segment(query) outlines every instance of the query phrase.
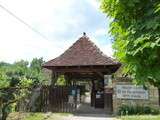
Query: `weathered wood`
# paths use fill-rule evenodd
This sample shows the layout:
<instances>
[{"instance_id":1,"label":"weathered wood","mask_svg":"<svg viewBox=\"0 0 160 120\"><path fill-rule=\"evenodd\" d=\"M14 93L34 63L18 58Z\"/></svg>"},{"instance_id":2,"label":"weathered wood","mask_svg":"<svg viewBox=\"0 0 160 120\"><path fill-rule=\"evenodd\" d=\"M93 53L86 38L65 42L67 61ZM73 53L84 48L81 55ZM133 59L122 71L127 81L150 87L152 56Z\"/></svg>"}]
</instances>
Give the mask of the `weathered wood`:
<instances>
[{"instance_id":1,"label":"weathered wood","mask_svg":"<svg viewBox=\"0 0 160 120\"><path fill-rule=\"evenodd\" d=\"M58 79L59 75L57 72L52 71L52 74L51 85L54 86Z\"/></svg>"},{"instance_id":2,"label":"weathered wood","mask_svg":"<svg viewBox=\"0 0 160 120\"><path fill-rule=\"evenodd\" d=\"M82 81L85 80L91 80L99 77L99 75L92 72L93 73L79 73L75 72L73 73L65 73L65 76L70 79L74 79ZM67 78L67 80L68 80L68 79Z\"/></svg>"},{"instance_id":3,"label":"weathered wood","mask_svg":"<svg viewBox=\"0 0 160 120\"><path fill-rule=\"evenodd\" d=\"M41 95L40 100L41 98L41 103L40 110L38 111L46 112L50 112L48 111L55 112L72 112L76 109L77 105L76 99L77 99L75 96L74 101L73 103L69 103L69 97L68 99L69 92L69 88L71 87L65 86L43 86L41 91Z\"/></svg>"},{"instance_id":4,"label":"weathered wood","mask_svg":"<svg viewBox=\"0 0 160 120\"><path fill-rule=\"evenodd\" d=\"M53 72L66 73L66 72L71 73L77 72L82 73L93 73L93 71L97 71L102 72L106 74L110 74L111 73L109 69L107 68L79 68L81 69L77 68L66 68L68 69L64 68L53 68L52 70Z\"/></svg>"},{"instance_id":5,"label":"weathered wood","mask_svg":"<svg viewBox=\"0 0 160 120\"><path fill-rule=\"evenodd\" d=\"M92 84L91 95L91 106L95 106L95 82L96 81L92 80Z\"/></svg>"},{"instance_id":6,"label":"weathered wood","mask_svg":"<svg viewBox=\"0 0 160 120\"><path fill-rule=\"evenodd\" d=\"M104 107L106 112L109 114L111 114L113 111L113 105L112 94L113 93L109 92L104 94L104 98L105 102L103 103L105 103Z\"/></svg>"}]
</instances>

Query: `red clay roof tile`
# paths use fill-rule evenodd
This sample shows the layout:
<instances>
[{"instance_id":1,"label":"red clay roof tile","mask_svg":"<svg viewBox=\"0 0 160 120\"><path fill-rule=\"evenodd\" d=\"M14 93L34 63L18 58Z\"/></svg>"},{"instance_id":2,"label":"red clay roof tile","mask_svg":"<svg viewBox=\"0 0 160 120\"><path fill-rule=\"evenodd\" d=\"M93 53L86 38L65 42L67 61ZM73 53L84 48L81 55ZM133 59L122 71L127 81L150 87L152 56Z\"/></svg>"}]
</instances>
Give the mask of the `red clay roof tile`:
<instances>
[{"instance_id":1,"label":"red clay roof tile","mask_svg":"<svg viewBox=\"0 0 160 120\"><path fill-rule=\"evenodd\" d=\"M60 66L85 66L107 65L120 65L120 63L109 57L103 54L97 46L92 42L89 39L86 35L85 35L78 39L68 50L67 50L61 55L58 57L47 62L43 65L43 67Z\"/></svg>"}]
</instances>

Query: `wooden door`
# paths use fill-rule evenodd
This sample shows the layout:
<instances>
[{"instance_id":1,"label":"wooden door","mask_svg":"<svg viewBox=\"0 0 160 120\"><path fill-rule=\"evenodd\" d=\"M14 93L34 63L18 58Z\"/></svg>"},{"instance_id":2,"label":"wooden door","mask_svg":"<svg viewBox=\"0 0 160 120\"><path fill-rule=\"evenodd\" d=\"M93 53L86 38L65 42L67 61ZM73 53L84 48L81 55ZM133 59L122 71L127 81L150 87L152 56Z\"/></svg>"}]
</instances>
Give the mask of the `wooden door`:
<instances>
[{"instance_id":1,"label":"wooden door","mask_svg":"<svg viewBox=\"0 0 160 120\"><path fill-rule=\"evenodd\" d=\"M108 114L111 114L113 111L113 104L112 93L105 93L105 109Z\"/></svg>"}]
</instances>

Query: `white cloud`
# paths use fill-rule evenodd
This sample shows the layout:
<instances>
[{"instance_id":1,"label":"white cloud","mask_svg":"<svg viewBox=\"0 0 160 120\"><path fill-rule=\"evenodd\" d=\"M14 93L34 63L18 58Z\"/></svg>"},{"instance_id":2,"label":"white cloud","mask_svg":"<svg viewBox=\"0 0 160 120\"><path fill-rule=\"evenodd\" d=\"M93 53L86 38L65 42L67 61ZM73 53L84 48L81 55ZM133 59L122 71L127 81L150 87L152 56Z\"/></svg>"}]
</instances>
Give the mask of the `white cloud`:
<instances>
[{"instance_id":1,"label":"white cloud","mask_svg":"<svg viewBox=\"0 0 160 120\"><path fill-rule=\"evenodd\" d=\"M112 57L113 57L113 53L112 44L109 44L102 46L101 49L107 56Z\"/></svg>"},{"instance_id":2,"label":"white cloud","mask_svg":"<svg viewBox=\"0 0 160 120\"><path fill-rule=\"evenodd\" d=\"M96 0L87 0L87 2L88 2L97 10L99 10L100 6L100 1Z\"/></svg>"},{"instance_id":3,"label":"white cloud","mask_svg":"<svg viewBox=\"0 0 160 120\"><path fill-rule=\"evenodd\" d=\"M104 35L107 33L106 29L102 28L98 29L95 31L95 36L99 36Z\"/></svg>"},{"instance_id":4,"label":"white cloud","mask_svg":"<svg viewBox=\"0 0 160 120\"><path fill-rule=\"evenodd\" d=\"M68 41L65 45L63 40L57 40L54 36L55 31L63 32L63 30L66 26L60 20L61 18L64 22L65 19L68 20L68 16L64 16L69 13L70 9L70 6L72 6L73 1L69 0L69 2L61 0L28 0L16 0L12 1L10 0L6 0L0 3L23 20L27 22L29 24L49 38L49 40L44 39L29 29L24 24L19 22L19 21L2 9L0 9L0 34L1 32L0 39L0 61L12 62L16 60L23 59L31 60L33 57L38 57L42 56L46 58L46 59L51 56L54 57L58 56L62 51L68 47ZM51 38L49 35L51 32L53 35ZM63 15L59 15L59 13L64 13ZM63 43L62 45L60 44Z\"/></svg>"},{"instance_id":5,"label":"white cloud","mask_svg":"<svg viewBox=\"0 0 160 120\"><path fill-rule=\"evenodd\" d=\"M97 40L95 35L94 37L90 37L90 40L95 43L96 46L97 44L98 49L99 47L101 51L106 55L110 57L113 57L113 53L112 44L110 41L108 44L102 44L104 45L100 44L100 43L98 39Z\"/></svg>"},{"instance_id":6,"label":"white cloud","mask_svg":"<svg viewBox=\"0 0 160 120\"><path fill-rule=\"evenodd\" d=\"M0 61L13 62L21 59L30 60L34 57L43 57L47 60L51 59L59 55L65 51L69 46L79 38L78 35L85 31L88 27L84 26L88 23L87 13L81 11L81 7L77 5L77 1L73 0L0 0L0 3L12 12L36 29L41 33L47 37L47 39L42 38L41 36L36 33L32 31L26 26L10 15L7 12L0 8ZM89 4L98 10L98 4L97 0L87 0ZM102 35L106 32L103 28L99 27L100 29L96 30L96 34L94 37ZM97 44L99 44L98 41L93 41ZM68 37L67 34L71 34L69 35L73 37ZM94 14L102 14L98 12ZM72 33L77 30L74 35ZM77 10L78 6L79 8L80 11ZM100 48L104 46L99 45ZM92 27L96 24L89 26ZM101 21L97 21L98 24ZM89 32L94 32L93 30Z\"/></svg>"}]
</instances>

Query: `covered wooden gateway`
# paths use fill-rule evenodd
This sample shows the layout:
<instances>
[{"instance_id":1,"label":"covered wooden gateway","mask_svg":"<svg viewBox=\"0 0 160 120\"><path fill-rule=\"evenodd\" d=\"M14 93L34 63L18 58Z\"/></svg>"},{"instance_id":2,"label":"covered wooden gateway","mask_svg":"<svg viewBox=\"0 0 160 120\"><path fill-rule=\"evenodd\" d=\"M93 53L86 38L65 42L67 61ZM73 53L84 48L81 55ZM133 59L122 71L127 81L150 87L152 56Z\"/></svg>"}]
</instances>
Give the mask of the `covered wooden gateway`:
<instances>
[{"instance_id":1,"label":"covered wooden gateway","mask_svg":"<svg viewBox=\"0 0 160 120\"><path fill-rule=\"evenodd\" d=\"M61 55L58 57L45 63L43 67L51 70L52 72L52 85L54 85L59 75L64 75L65 78L68 84L68 85L72 86L77 84L76 80L90 80L92 84L91 97L91 106L95 107L96 108L104 108L104 107L109 110L112 111L112 90L106 90L104 86L104 75L110 75L115 72L117 71L121 64L118 62L107 56L103 54L97 46L92 42L88 38L85 33L84 33L82 37L81 37L67 50Z\"/></svg>"}]
</instances>

